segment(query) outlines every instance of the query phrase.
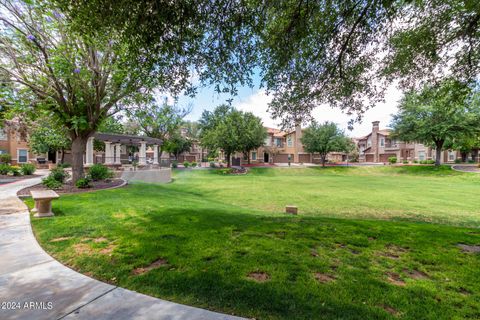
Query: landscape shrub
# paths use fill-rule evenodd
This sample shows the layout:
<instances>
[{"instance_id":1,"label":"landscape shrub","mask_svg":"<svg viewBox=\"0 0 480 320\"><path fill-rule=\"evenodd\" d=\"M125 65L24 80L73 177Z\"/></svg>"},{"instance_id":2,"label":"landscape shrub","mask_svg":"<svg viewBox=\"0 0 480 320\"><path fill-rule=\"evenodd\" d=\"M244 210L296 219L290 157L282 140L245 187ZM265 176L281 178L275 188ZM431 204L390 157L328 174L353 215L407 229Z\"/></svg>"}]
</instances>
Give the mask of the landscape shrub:
<instances>
[{"instance_id":1,"label":"landscape shrub","mask_svg":"<svg viewBox=\"0 0 480 320\"><path fill-rule=\"evenodd\" d=\"M36 170L36 169L35 165L28 163L27 164L23 164L21 167L21 171L23 175L33 175Z\"/></svg>"},{"instance_id":2,"label":"landscape shrub","mask_svg":"<svg viewBox=\"0 0 480 320\"><path fill-rule=\"evenodd\" d=\"M187 168L191 165L190 164L188 161L184 161L183 164L185 168Z\"/></svg>"},{"instance_id":3,"label":"landscape shrub","mask_svg":"<svg viewBox=\"0 0 480 320\"><path fill-rule=\"evenodd\" d=\"M193 168L197 166L197 162L193 161L191 164L191 168L192 166Z\"/></svg>"},{"instance_id":4,"label":"landscape shrub","mask_svg":"<svg viewBox=\"0 0 480 320\"><path fill-rule=\"evenodd\" d=\"M172 161L172 168L177 168L178 166L178 162L176 161Z\"/></svg>"},{"instance_id":5,"label":"landscape shrub","mask_svg":"<svg viewBox=\"0 0 480 320\"><path fill-rule=\"evenodd\" d=\"M59 163L58 162L57 167L63 168L67 168L71 167L71 164L64 162L66 163Z\"/></svg>"},{"instance_id":6,"label":"landscape shrub","mask_svg":"<svg viewBox=\"0 0 480 320\"><path fill-rule=\"evenodd\" d=\"M423 160L419 162L421 163L419 164L435 164L435 160Z\"/></svg>"},{"instance_id":7,"label":"landscape shrub","mask_svg":"<svg viewBox=\"0 0 480 320\"><path fill-rule=\"evenodd\" d=\"M454 163L459 164L463 161L460 159L456 159L455 158Z\"/></svg>"},{"instance_id":8,"label":"landscape shrub","mask_svg":"<svg viewBox=\"0 0 480 320\"><path fill-rule=\"evenodd\" d=\"M59 181L58 182L52 174L50 174L50 175L43 179L42 180L42 184L46 187L50 189L58 189L62 187L63 183Z\"/></svg>"},{"instance_id":9,"label":"landscape shrub","mask_svg":"<svg viewBox=\"0 0 480 320\"><path fill-rule=\"evenodd\" d=\"M11 155L7 153L2 153L4 154L0 154L0 164L9 164L11 161Z\"/></svg>"},{"instance_id":10,"label":"landscape shrub","mask_svg":"<svg viewBox=\"0 0 480 320\"><path fill-rule=\"evenodd\" d=\"M413 163L418 164L418 161L416 160L414 160Z\"/></svg>"},{"instance_id":11,"label":"landscape shrub","mask_svg":"<svg viewBox=\"0 0 480 320\"><path fill-rule=\"evenodd\" d=\"M94 164L89 168L88 175L91 180L96 181L108 179L113 177L113 171L112 171L106 166L102 164Z\"/></svg>"},{"instance_id":12,"label":"landscape shrub","mask_svg":"<svg viewBox=\"0 0 480 320\"><path fill-rule=\"evenodd\" d=\"M233 171L233 169L231 168L225 168L217 170L217 173L223 175L231 174Z\"/></svg>"},{"instance_id":13,"label":"landscape shrub","mask_svg":"<svg viewBox=\"0 0 480 320\"><path fill-rule=\"evenodd\" d=\"M210 164L210 168L215 168L216 166L215 162L211 161Z\"/></svg>"},{"instance_id":14,"label":"landscape shrub","mask_svg":"<svg viewBox=\"0 0 480 320\"><path fill-rule=\"evenodd\" d=\"M82 189L86 188L90 188L92 185L91 186L91 181L89 177L88 176L83 178L78 179L76 183L75 184L77 188L82 188Z\"/></svg>"},{"instance_id":15,"label":"landscape shrub","mask_svg":"<svg viewBox=\"0 0 480 320\"><path fill-rule=\"evenodd\" d=\"M0 175L7 175L11 170L11 166L9 164L3 163L1 164L0 165Z\"/></svg>"},{"instance_id":16,"label":"landscape shrub","mask_svg":"<svg viewBox=\"0 0 480 320\"><path fill-rule=\"evenodd\" d=\"M20 176L21 174L21 167L19 166L11 166L10 168L10 172L11 172L13 176Z\"/></svg>"},{"instance_id":17,"label":"landscape shrub","mask_svg":"<svg viewBox=\"0 0 480 320\"><path fill-rule=\"evenodd\" d=\"M397 163L397 157L390 157L389 156L388 161L390 164L394 164Z\"/></svg>"},{"instance_id":18,"label":"landscape shrub","mask_svg":"<svg viewBox=\"0 0 480 320\"><path fill-rule=\"evenodd\" d=\"M53 177L51 178L63 184L68 177L69 177L69 173L65 171L62 167L57 167L53 169L52 169L50 174L49 177Z\"/></svg>"},{"instance_id":19,"label":"landscape shrub","mask_svg":"<svg viewBox=\"0 0 480 320\"><path fill-rule=\"evenodd\" d=\"M469 165L470 164L473 164L477 162L474 160L468 160Z\"/></svg>"},{"instance_id":20,"label":"landscape shrub","mask_svg":"<svg viewBox=\"0 0 480 320\"><path fill-rule=\"evenodd\" d=\"M408 164L409 162L407 160L403 160L403 164Z\"/></svg>"}]
</instances>

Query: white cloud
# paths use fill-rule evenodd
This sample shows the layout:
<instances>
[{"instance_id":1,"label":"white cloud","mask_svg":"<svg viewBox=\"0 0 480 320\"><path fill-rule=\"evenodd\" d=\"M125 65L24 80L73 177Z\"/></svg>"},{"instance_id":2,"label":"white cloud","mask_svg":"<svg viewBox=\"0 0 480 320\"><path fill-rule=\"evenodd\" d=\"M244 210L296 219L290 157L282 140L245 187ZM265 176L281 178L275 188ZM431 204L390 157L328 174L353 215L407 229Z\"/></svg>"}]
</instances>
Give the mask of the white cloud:
<instances>
[{"instance_id":1,"label":"white cloud","mask_svg":"<svg viewBox=\"0 0 480 320\"><path fill-rule=\"evenodd\" d=\"M387 127L391 120L391 114L396 114L398 103L402 96L402 92L392 85L387 91L384 103L379 103L373 108L365 112L362 123L355 123L352 131L347 130L348 124L351 117L343 113L338 109L334 109L324 105L320 106L313 111L313 116L318 122L331 121L337 123L349 136L360 136L365 135L371 131L371 121L380 121L381 128ZM267 110L268 104L273 97L266 95L265 90L257 90L255 93L234 103L235 107L244 111L251 112L262 119L265 126L272 127L278 127L278 122L273 120Z\"/></svg>"}]
</instances>

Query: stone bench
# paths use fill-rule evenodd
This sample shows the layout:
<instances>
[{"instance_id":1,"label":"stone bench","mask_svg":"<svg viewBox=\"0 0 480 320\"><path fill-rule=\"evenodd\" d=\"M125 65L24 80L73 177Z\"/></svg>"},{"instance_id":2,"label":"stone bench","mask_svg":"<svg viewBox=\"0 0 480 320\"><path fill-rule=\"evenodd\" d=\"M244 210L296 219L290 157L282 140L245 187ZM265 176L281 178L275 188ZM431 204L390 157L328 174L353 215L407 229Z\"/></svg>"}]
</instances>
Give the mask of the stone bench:
<instances>
[{"instance_id":1,"label":"stone bench","mask_svg":"<svg viewBox=\"0 0 480 320\"><path fill-rule=\"evenodd\" d=\"M59 198L59 195L55 192L51 190L44 190L40 191L30 191L32 197L35 202L35 208L31 211L36 213L33 217L50 217L54 215L51 209L52 208L51 204L52 200Z\"/></svg>"}]
</instances>

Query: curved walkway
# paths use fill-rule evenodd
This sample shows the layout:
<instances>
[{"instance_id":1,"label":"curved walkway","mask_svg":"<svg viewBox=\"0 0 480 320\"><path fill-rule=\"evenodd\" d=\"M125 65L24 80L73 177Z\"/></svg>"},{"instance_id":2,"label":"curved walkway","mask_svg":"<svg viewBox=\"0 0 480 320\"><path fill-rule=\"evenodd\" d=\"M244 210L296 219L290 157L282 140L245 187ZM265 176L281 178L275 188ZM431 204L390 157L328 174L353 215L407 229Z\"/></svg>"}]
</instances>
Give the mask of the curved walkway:
<instances>
[{"instance_id":1,"label":"curved walkway","mask_svg":"<svg viewBox=\"0 0 480 320\"><path fill-rule=\"evenodd\" d=\"M465 165L467 164L464 164L460 165L453 165L452 168L453 169L457 171L466 172L480 173L480 169L477 164L473 164Z\"/></svg>"},{"instance_id":2,"label":"curved walkway","mask_svg":"<svg viewBox=\"0 0 480 320\"><path fill-rule=\"evenodd\" d=\"M16 197L16 192L23 188L39 183L41 178L33 178L0 186L0 319L33 319L37 320L68 319L159 319L163 320L190 319L218 319L232 320L240 318L182 305L151 297L101 282L78 273L61 264L46 253L37 242L31 229L29 212L24 203Z\"/></svg>"}]
</instances>

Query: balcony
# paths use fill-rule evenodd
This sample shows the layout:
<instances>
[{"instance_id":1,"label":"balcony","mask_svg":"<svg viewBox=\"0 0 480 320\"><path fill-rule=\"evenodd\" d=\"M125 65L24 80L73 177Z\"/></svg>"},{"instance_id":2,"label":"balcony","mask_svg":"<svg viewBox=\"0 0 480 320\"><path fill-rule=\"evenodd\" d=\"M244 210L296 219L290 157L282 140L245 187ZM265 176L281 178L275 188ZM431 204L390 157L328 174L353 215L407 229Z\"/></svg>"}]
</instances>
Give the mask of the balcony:
<instances>
[{"instance_id":1,"label":"balcony","mask_svg":"<svg viewBox=\"0 0 480 320\"><path fill-rule=\"evenodd\" d=\"M384 148L389 150L398 150L399 148L399 144L397 143L385 143Z\"/></svg>"}]
</instances>

